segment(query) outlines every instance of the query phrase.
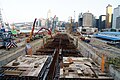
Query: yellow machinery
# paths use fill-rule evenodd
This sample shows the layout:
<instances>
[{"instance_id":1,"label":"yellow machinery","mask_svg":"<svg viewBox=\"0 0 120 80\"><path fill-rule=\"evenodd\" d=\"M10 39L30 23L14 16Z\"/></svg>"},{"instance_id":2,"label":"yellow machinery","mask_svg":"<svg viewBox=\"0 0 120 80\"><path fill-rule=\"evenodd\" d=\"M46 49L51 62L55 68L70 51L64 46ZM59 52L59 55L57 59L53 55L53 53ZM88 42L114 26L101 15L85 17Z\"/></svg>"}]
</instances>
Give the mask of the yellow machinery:
<instances>
[{"instance_id":1,"label":"yellow machinery","mask_svg":"<svg viewBox=\"0 0 120 80\"><path fill-rule=\"evenodd\" d=\"M104 70L105 60L104 53L102 56L101 67L101 71L104 72Z\"/></svg>"},{"instance_id":2,"label":"yellow machinery","mask_svg":"<svg viewBox=\"0 0 120 80\"><path fill-rule=\"evenodd\" d=\"M31 40L33 35L36 22L37 18L36 17L33 24L32 31L31 30L30 35L28 39L25 41L30 41Z\"/></svg>"}]
</instances>

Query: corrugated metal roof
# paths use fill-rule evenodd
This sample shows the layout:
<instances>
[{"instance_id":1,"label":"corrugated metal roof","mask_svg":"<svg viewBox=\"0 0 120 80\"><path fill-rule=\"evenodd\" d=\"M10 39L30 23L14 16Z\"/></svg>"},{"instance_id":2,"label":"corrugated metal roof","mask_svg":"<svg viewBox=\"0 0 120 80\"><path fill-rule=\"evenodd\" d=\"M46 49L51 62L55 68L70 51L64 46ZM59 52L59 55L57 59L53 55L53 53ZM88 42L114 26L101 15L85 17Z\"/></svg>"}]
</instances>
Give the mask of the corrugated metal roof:
<instances>
[{"instance_id":1,"label":"corrugated metal roof","mask_svg":"<svg viewBox=\"0 0 120 80\"><path fill-rule=\"evenodd\" d=\"M116 40L120 40L120 38L118 38L107 36L99 35L95 35L95 37L97 37L110 40L115 41Z\"/></svg>"},{"instance_id":2,"label":"corrugated metal roof","mask_svg":"<svg viewBox=\"0 0 120 80\"><path fill-rule=\"evenodd\" d=\"M117 35L115 34L120 35L120 32L101 32L99 33L108 34L112 34Z\"/></svg>"},{"instance_id":3,"label":"corrugated metal roof","mask_svg":"<svg viewBox=\"0 0 120 80\"><path fill-rule=\"evenodd\" d=\"M120 32L101 32L93 36L98 37L104 39L113 41L117 41L120 40Z\"/></svg>"}]
</instances>

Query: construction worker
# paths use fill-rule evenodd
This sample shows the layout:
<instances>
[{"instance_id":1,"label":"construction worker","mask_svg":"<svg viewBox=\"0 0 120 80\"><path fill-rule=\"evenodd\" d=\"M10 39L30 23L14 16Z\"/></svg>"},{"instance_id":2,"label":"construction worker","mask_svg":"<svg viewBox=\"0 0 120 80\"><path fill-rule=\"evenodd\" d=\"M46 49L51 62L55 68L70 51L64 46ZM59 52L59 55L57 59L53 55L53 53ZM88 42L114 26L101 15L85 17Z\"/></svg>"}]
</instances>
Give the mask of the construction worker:
<instances>
[{"instance_id":1,"label":"construction worker","mask_svg":"<svg viewBox=\"0 0 120 80\"><path fill-rule=\"evenodd\" d=\"M26 55L28 55L32 56L32 46L30 44L30 39L26 39L26 45L25 49Z\"/></svg>"}]
</instances>

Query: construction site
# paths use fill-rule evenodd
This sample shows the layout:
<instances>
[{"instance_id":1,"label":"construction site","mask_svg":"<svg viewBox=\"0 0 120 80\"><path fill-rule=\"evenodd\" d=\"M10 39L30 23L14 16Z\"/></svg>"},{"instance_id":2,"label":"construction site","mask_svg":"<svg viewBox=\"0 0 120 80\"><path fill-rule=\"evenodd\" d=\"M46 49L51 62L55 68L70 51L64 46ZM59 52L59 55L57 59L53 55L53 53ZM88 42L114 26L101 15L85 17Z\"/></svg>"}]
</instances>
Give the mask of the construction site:
<instances>
[{"instance_id":1,"label":"construction site","mask_svg":"<svg viewBox=\"0 0 120 80\"><path fill-rule=\"evenodd\" d=\"M81 53L77 46L78 44L78 40L74 41L74 38L70 37L68 34L58 33L54 35L53 38L43 38L41 41L42 45L39 43L36 50L33 49L33 51L32 55L24 55L26 54L22 52L22 54L17 57L13 60L9 62L5 65L1 67L0 76L0 80L114 80L109 74L105 72L104 68L102 68L90 58L84 57L83 54L85 53ZM34 44L35 46L35 41ZM104 67L103 65L102 67Z\"/></svg>"},{"instance_id":2,"label":"construction site","mask_svg":"<svg viewBox=\"0 0 120 80\"><path fill-rule=\"evenodd\" d=\"M119 80L119 76L114 74L116 73L112 71L115 70L120 71L119 58L119 52L120 50L114 47L108 45L104 42L96 38L94 38L84 37L81 33L72 31L72 23L68 30L62 31L64 32L54 30L54 31L45 27L41 27L36 33L34 32L36 25L36 23L37 19L35 19L33 23L32 29L30 33L17 35L17 39L13 39L13 35L9 32L1 32L1 44L3 48L0 49L0 80L115 80ZM113 70L113 66L114 64L114 68Z\"/></svg>"}]
</instances>

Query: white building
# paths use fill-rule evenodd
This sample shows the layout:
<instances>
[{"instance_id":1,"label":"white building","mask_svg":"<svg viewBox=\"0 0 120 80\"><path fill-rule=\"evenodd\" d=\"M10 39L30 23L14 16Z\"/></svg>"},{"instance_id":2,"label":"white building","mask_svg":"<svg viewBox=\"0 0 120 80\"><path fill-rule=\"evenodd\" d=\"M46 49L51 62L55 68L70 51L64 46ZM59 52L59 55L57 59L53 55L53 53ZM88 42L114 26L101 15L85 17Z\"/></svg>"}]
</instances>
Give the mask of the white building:
<instances>
[{"instance_id":1,"label":"white building","mask_svg":"<svg viewBox=\"0 0 120 80\"><path fill-rule=\"evenodd\" d=\"M42 18L40 19L41 21L41 26L44 27L46 26L46 19Z\"/></svg>"},{"instance_id":2,"label":"white building","mask_svg":"<svg viewBox=\"0 0 120 80\"><path fill-rule=\"evenodd\" d=\"M51 19L51 11L50 8L47 14L47 17L50 21Z\"/></svg>"},{"instance_id":3,"label":"white building","mask_svg":"<svg viewBox=\"0 0 120 80\"><path fill-rule=\"evenodd\" d=\"M92 13L84 13L83 16L83 27L93 27L94 22L94 18Z\"/></svg>"},{"instance_id":4,"label":"white building","mask_svg":"<svg viewBox=\"0 0 120 80\"><path fill-rule=\"evenodd\" d=\"M119 7L114 8L113 15L113 19L112 28L115 29L116 29L116 20L118 16L119 18L120 14L120 5L117 6Z\"/></svg>"}]
</instances>

